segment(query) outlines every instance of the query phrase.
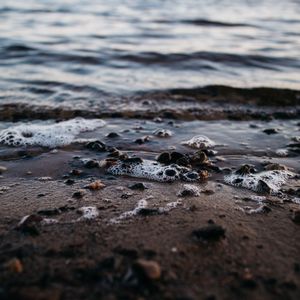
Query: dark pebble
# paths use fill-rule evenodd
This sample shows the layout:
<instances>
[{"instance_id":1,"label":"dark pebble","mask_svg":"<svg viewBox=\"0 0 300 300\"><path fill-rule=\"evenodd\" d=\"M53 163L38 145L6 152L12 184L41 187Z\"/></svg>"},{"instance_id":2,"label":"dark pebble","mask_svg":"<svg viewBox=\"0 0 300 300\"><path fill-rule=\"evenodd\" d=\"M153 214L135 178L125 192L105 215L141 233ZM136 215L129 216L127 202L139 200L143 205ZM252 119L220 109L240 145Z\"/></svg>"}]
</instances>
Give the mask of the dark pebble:
<instances>
[{"instance_id":1,"label":"dark pebble","mask_svg":"<svg viewBox=\"0 0 300 300\"><path fill-rule=\"evenodd\" d=\"M79 190L79 191L74 192L72 196L74 198L80 199L81 198L84 196L84 192Z\"/></svg>"},{"instance_id":2,"label":"dark pebble","mask_svg":"<svg viewBox=\"0 0 300 300\"><path fill-rule=\"evenodd\" d=\"M64 183L67 185L71 185L75 183L76 182L72 179L67 179Z\"/></svg>"},{"instance_id":3,"label":"dark pebble","mask_svg":"<svg viewBox=\"0 0 300 300\"><path fill-rule=\"evenodd\" d=\"M275 128L269 128L264 130L263 131L263 132L269 135L274 134L280 133L279 132L279 130Z\"/></svg>"},{"instance_id":4,"label":"dark pebble","mask_svg":"<svg viewBox=\"0 0 300 300\"><path fill-rule=\"evenodd\" d=\"M144 190L149 188L145 186L144 183L136 183L134 184L133 184L129 186L128 187L133 190Z\"/></svg>"},{"instance_id":5,"label":"dark pebble","mask_svg":"<svg viewBox=\"0 0 300 300\"><path fill-rule=\"evenodd\" d=\"M70 174L76 176L78 176L82 174L83 172L82 171L77 169L74 169L70 171Z\"/></svg>"},{"instance_id":6,"label":"dark pebble","mask_svg":"<svg viewBox=\"0 0 300 300\"><path fill-rule=\"evenodd\" d=\"M99 141L93 141L86 144L86 147L92 150L96 151L103 152L107 151L107 147L106 146L103 142Z\"/></svg>"},{"instance_id":7,"label":"dark pebble","mask_svg":"<svg viewBox=\"0 0 300 300\"><path fill-rule=\"evenodd\" d=\"M218 240L221 238L225 237L225 229L221 226L213 224L211 225L197 229L192 232L192 235L198 239L203 240Z\"/></svg>"},{"instance_id":8,"label":"dark pebble","mask_svg":"<svg viewBox=\"0 0 300 300\"><path fill-rule=\"evenodd\" d=\"M156 160L161 163L164 164L169 164L171 160L171 157L169 153L168 152L164 152L162 153L158 156Z\"/></svg>"},{"instance_id":9,"label":"dark pebble","mask_svg":"<svg viewBox=\"0 0 300 300\"><path fill-rule=\"evenodd\" d=\"M134 141L135 143L139 144L143 144L150 141L150 137L148 136L144 136L146 137L139 138Z\"/></svg>"},{"instance_id":10,"label":"dark pebble","mask_svg":"<svg viewBox=\"0 0 300 300\"><path fill-rule=\"evenodd\" d=\"M144 216L155 215L159 214L159 213L158 209L154 208L143 208L139 210L138 214Z\"/></svg>"},{"instance_id":11,"label":"dark pebble","mask_svg":"<svg viewBox=\"0 0 300 300\"><path fill-rule=\"evenodd\" d=\"M293 212L292 217L292 221L295 223L300 224L300 210L296 210L294 211Z\"/></svg>"},{"instance_id":12,"label":"dark pebble","mask_svg":"<svg viewBox=\"0 0 300 300\"><path fill-rule=\"evenodd\" d=\"M112 133L109 133L105 136L108 138L116 138L121 136L119 134L115 132L110 132Z\"/></svg>"},{"instance_id":13,"label":"dark pebble","mask_svg":"<svg viewBox=\"0 0 300 300\"><path fill-rule=\"evenodd\" d=\"M38 215L34 214L29 216L28 216L25 221L24 221L17 226L17 229L24 233L26 233L32 235L38 235L39 233L39 231L38 226L43 219L44 218Z\"/></svg>"},{"instance_id":14,"label":"dark pebble","mask_svg":"<svg viewBox=\"0 0 300 300\"><path fill-rule=\"evenodd\" d=\"M86 162L85 161L84 167L89 168L95 168L99 167L99 165L98 161L94 160L90 160Z\"/></svg>"}]
</instances>

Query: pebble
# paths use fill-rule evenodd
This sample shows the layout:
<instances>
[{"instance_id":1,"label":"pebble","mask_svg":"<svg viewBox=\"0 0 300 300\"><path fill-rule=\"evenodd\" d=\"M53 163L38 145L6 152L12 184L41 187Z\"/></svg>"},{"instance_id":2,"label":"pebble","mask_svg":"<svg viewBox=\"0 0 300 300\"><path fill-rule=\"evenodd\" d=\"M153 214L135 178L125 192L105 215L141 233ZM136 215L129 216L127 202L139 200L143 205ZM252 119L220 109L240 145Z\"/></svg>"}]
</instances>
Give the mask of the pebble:
<instances>
[{"instance_id":1,"label":"pebble","mask_svg":"<svg viewBox=\"0 0 300 300\"><path fill-rule=\"evenodd\" d=\"M99 166L99 162L96 160L89 160L84 163L84 167L89 168L98 168Z\"/></svg>"},{"instance_id":2,"label":"pebble","mask_svg":"<svg viewBox=\"0 0 300 300\"><path fill-rule=\"evenodd\" d=\"M300 210L294 210L292 216L292 221L295 223L300 224Z\"/></svg>"},{"instance_id":3,"label":"pebble","mask_svg":"<svg viewBox=\"0 0 300 300\"><path fill-rule=\"evenodd\" d=\"M221 238L225 237L225 230L222 226L213 224L206 226L199 229L194 230L192 233L192 235L198 239L203 240L218 240Z\"/></svg>"},{"instance_id":4,"label":"pebble","mask_svg":"<svg viewBox=\"0 0 300 300\"><path fill-rule=\"evenodd\" d=\"M38 225L42 222L43 218L43 217L40 216L35 214L31 214L33 215L28 215L22 218L16 228L24 233L28 233L31 235L38 235L39 233L37 226Z\"/></svg>"},{"instance_id":5,"label":"pebble","mask_svg":"<svg viewBox=\"0 0 300 300\"><path fill-rule=\"evenodd\" d=\"M5 265L8 270L13 273L22 273L24 268L23 269L23 265L19 258L14 258L10 260L9 260Z\"/></svg>"},{"instance_id":6,"label":"pebble","mask_svg":"<svg viewBox=\"0 0 300 300\"><path fill-rule=\"evenodd\" d=\"M84 192L83 190L79 190L79 191L74 192L72 196L74 198L79 199L83 197L85 193Z\"/></svg>"},{"instance_id":7,"label":"pebble","mask_svg":"<svg viewBox=\"0 0 300 300\"><path fill-rule=\"evenodd\" d=\"M0 174L5 173L3 172L7 171L7 168L3 166L0 166Z\"/></svg>"},{"instance_id":8,"label":"pebble","mask_svg":"<svg viewBox=\"0 0 300 300\"><path fill-rule=\"evenodd\" d=\"M107 147L106 147L105 143L102 142L98 140L97 141L93 141L88 143L87 145L86 143L86 147L92 150L96 151L103 152L107 151Z\"/></svg>"},{"instance_id":9,"label":"pebble","mask_svg":"<svg viewBox=\"0 0 300 300\"><path fill-rule=\"evenodd\" d=\"M264 129L263 132L269 135L274 134L278 134L279 132L279 130L275 128L267 128L269 129Z\"/></svg>"},{"instance_id":10,"label":"pebble","mask_svg":"<svg viewBox=\"0 0 300 300\"><path fill-rule=\"evenodd\" d=\"M128 187L133 190L144 190L149 188L143 183L136 183L134 184L128 186Z\"/></svg>"},{"instance_id":11,"label":"pebble","mask_svg":"<svg viewBox=\"0 0 300 300\"><path fill-rule=\"evenodd\" d=\"M97 180L93 182L92 182L84 187L85 188L92 190L97 190L102 189L106 186L105 185L101 180Z\"/></svg>"},{"instance_id":12,"label":"pebble","mask_svg":"<svg viewBox=\"0 0 300 300\"><path fill-rule=\"evenodd\" d=\"M161 268L159 264L155 261L142 259L139 259L135 262L134 266L136 270L137 271L141 273L141 275L145 277L150 280L156 280L160 279L161 275Z\"/></svg>"},{"instance_id":13,"label":"pebble","mask_svg":"<svg viewBox=\"0 0 300 300\"><path fill-rule=\"evenodd\" d=\"M115 132L110 132L112 133L109 133L105 136L108 138L116 138L121 136L119 134Z\"/></svg>"}]
</instances>

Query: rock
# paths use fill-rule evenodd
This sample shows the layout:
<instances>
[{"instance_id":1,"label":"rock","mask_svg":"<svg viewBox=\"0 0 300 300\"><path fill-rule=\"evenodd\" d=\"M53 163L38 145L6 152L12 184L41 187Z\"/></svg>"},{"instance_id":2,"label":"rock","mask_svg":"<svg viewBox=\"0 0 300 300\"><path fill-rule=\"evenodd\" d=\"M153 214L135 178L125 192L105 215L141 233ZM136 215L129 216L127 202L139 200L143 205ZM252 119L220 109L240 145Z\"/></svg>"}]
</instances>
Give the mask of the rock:
<instances>
[{"instance_id":1,"label":"rock","mask_svg":"<svg viewBox=\"0 0 300 300\"><path fill-rule=\"evenodd\" d=\"M92 190L97 190L102 189L106 186L105 185L101 180L97 180L93 182L92 182L84 187L85 188Z\"/></svg>"},{"instance_id":2,"label":"rock","mask_svg":"<svg viewBox=\"0 0 300 300\"><path fill-rule=\"evenodd\" d=\"M263 132L269 135L274 134L280 133L279 132L279 130L275 128L267 128L269 129L264 129Z\"/></svg>"},{"instance_id":3,"label":"rock","mask_svg":"<svg viewBox=\"0 0 300 300\"><path fill-rule=\"evenodd\" d=\"M257 172L256 171L253 165L251 165L245 164L241 166L236 172L236 174L243 175L247 175L253 173Z\"/></svg>"},{"instance_id":4,"label":"rock","mask_svg":"<svg viewBox=\"0 0 300 300\"><path fill-rule=\"evenodd\" d=\"M171 160L171 156L170 155L168 152L164 152L162 153L155 159L159 162L163 164L169 164Z\"/></svg>"},{"instance_id":5,"label":"rock","mask_svg":"<svg viewBox=\"0 0 300 300\"><path fill-rule=\"evenodd\" d=\"M31 235L37 235L39 234L38 225L43 221L43 217L40 216L36 214L31 214L33 215L28 215L22 218L16 228L24 233L27 233Z\"/></svg>"},{"instance_id":6,"label":"rock","mask_svg":"<svg viewBox=\"0 0 300 300\"><path fill-rule=\"evenodd\" d=\"M218 240L225 237L225 229L221 226L213 224L206 226L199 229L194 230L192 233L192 235L198 239L203 240Z\"/></svg>"},{"instance_id":7,"label":"rock","mask_svg":"<svg viewBox=\"0 0 300 300\"><path fill-rule=\"evenodd\" d=\"M154 135L158 137L164 138L173 136L172 135L172 132L170 130L164 129L158 129L154 131L153 134Z\"/></svg>"},{"instance_id":8,"label":"rock","mask_svg":"<svg viewBox=\"0 0 300 300\"><path fill-rule=\"evenodd\" d=\"M110 132L112 133L109 133L105 136L108 138L116 138L121 136L119 134L115 132Z\"/></svg>"},{"instance_id":9,"label":"rock","mask_svg":"<svg viewBox=\"0 0 300 300\"><path fill-rule=\"evenodd\" d=\"M294 210L292 216L292 221L295 223L300 224L300 210Z\"/></svg>"},{"instance_id":10,"label":"rock","mask_svg":"<svg viewBox=\"0 0 300 300\"><path fill-rule=\"evenodd\" d=\"M70 171L70 174L76 176L80 176L83 172L81 170L77 169L74 169Z\"/></svg>"},{"instance_id":11,"label":"rock","mask_svg":"<svg viewBox=\"0 0 300 300\"><path fill-rule=\"evenodd\" d=\"M150 137L149 136L145 136L140 138L139 138L134 141L135 143L140 144L140 145L150 141Z\"/></svg>"},{"instance_id":12,"label":"rock","mask_svg":"<svg viewBox=\"0 0 300 300\"><path fill-rule=\"evenodd\" d=\"M6 170L7 172L7 168L3 166L0 166L0 174L3 174Z\"/></svg>"},{"instance_id":13,"label":"rock","mask_svg":"<svg viewBox=\"0 0 300 300\"><path fill-rule=\"evenodd\" d=\"M24 268L23 269L23 265L21 261L17 258L12 258L14 259L9 260L5 265L8 270L12 273L22 273Z\"/></svg>"},{"instance_id":14,"label":"rock","mask_svg":"<svg viewBox=\"0 0 300 300\"><path fill-rule=\"evenodd\" d=\"M263 180L259 180L257 186L257 191L262 194L266 195L270 195L272 190L268 184L264 181Z\"/></svg>"},{"instance_id":15,"label":"rock","mask_svg":"<svg viewBox=\"0 0 300 300\"><path fill-rule=\"evenodd\" d=\"M107 151L107 147L106 146L103 142L99 141L93 141L86 144L86 147L92 150L96 151L103 152Z\"/></svg>"},{"instance_id":16,"label":"rock","mask_svg":"<svg viewBox=\"0 0 300 300\"><path fill-rule=\"evenodd\" d=\"M79 199L83 197L85 193L84 192L83 190L79 190L79 191L74 192L72 196L74 198Z\"/></svg>"},{"instance_id":17,"label":"rock","mask_svg":"<svg viewBox=\"0 0 300 300\"><path fill-rule=\"evenodd\" d=\"M263 168L268 171L275 170L288 170L288 168L284 165L276 163L270 163L268 164Z\"/></svg>"},{"instance_id":18,"label":"rock","mask_svg":"<svg viewBox=\"0 0 300 300\"><path fill-rule=\"evenodd\" d=\"M72 185L76 182L72 179L67 179L64 183L67 185Z\"/></svg>"},{"instance_id":19,"label":"rock","mask_svg":"<svg viewBox=\"0 0 300 300\"><path fill-rule=\"evenodd\" d=\"M147 185L146 187L144 183L136 183L134 184L133 184L129 186L128 187L133 190L143 190L148 189Z\"/></svg>"},{"instance_id":20,"label":"rock","mask_svg":"<svg viewBox=\"0 0 300 300\"><path fill-rule=\"evenodd\" d=\"M89 160L84 163L84 167L89 168L98 168L99 166L99 162L96 160Z\"/></svg>"},{"instance_id":21,"label":"rock","mask_svg":"<svg viewBox=\"0 0 300 300\"><path fill-rule=\"evenodd\" d=\"M156 280L160 279L161 275L161 268L159 264L155 261L140 259L139 259L135 262L134 266L135 270L147 279L152 280Z\"/></svg>"}]
</instances>

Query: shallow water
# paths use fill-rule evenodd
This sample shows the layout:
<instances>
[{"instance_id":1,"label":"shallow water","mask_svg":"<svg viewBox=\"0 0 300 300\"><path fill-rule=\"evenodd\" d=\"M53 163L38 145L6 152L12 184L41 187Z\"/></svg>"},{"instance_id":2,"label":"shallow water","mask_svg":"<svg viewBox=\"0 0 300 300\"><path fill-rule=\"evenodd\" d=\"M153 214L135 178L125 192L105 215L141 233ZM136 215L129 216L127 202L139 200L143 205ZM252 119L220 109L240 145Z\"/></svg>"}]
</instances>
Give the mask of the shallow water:
<instances>
[{"instance_id":1,"label":"shallow water","mask_svg":"<svg viewBox=\"0 0 300 300\"><path fill-rule=\"evenodd\" d=\"M270 0L256 1L220 1L210 0L166 1L158 0L147 2L141 0L127 1L57 1L31 1L2 1L0 7L0 100L8 102L19 102L19 101L56 104L71 103L80 107L99 102L106 95L124 95L138 91L144 91L156 89L185 88L214 84L219 84L243 87L261 86L299 88L300 84L300 2L294 0L280 1Z\"/></svg>"}]
</instances>

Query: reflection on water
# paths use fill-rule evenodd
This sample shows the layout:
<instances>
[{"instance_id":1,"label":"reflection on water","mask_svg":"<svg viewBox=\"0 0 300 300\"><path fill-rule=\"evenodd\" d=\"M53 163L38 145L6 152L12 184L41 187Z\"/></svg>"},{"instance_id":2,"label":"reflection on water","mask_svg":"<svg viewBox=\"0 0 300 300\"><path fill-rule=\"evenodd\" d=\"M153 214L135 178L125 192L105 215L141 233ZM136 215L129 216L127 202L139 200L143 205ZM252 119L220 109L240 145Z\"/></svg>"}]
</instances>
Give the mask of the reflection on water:
<instances>
[{"instance_id":1,"label":"reflection on water","mask_svg":"<svg viewBox=\"0 0 300 300\"><path fill-rule=\"evenodd\" d=\"M262 86L300 88L300 82L300 2L291 0L284 1L266 0L238 1L194 0L180 1L168 0L144 1L140 0L88 1L77 0L67 1L56 0L46 1L31 0L27 1L1 1L0 12L1 23L0 32L0 99L12 101L42 99L54 102L79 100L91 98L95 101L106 93L122 94L139 90L164 89L179 87L191 87L212 84L220 84L238 86Z\"/></svg>"}]
</instances>

